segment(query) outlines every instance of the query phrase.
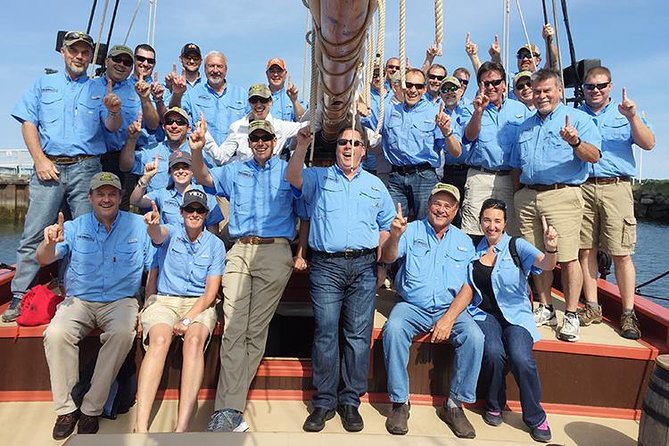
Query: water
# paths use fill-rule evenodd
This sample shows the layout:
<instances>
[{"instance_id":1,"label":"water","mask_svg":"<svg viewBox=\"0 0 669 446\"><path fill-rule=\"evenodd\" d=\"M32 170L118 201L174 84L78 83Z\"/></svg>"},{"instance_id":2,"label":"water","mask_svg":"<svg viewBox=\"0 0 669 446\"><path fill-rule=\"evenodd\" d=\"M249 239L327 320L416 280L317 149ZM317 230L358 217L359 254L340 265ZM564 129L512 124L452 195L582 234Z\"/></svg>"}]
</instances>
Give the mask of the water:
<instances>
[{"instance_id":1,"label":"water","mask_svg":"<svg viewBox=\"0 0 669 446\"><path fill-rule=\"evenodd\" d=\"M637 272L636 284L640 284L655 277L669 270L669 256L666 255L664 241L669 237L669 225L665 225L651 222L638 222L637 233L638 237L636 251L633 257ZM0 222L0 262L12 264L16 262L16 252L22 229L22 223ZM656 282L641 289L642 293L660 298L650 298L655 302L669 309L669 275ZM607 280L616 281L612 273Z\"/></svg>"}]
</instances>

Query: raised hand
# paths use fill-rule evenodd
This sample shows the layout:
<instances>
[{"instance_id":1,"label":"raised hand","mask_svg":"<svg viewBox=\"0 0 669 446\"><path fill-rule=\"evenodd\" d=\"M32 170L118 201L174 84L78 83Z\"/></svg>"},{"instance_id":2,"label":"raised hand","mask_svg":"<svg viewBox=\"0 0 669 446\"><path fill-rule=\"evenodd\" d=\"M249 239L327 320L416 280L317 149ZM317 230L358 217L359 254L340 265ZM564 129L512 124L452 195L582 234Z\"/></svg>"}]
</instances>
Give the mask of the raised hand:
<instances>
[{"instance_id":1,"label":"raised hand","mask_svg":"<svg viewBox=\"0 0 669 446\"><path fill-rule=\"evenodd\" d=\"M465 42L465 50L466 52L470 57L475 56L478 54L478 49L477 45L470 40L470 34L471 33L467 32Z\"/></svg>"},{"instance_id":2,"label":"raised hand","mask_svg":"<svg viewBox=\"0 0 669 446\"><path fill-rule=\"evenodd\" d=\"M148 98L151 92L151 86L144 80L144 76L141 74L139 74L139 78L137 82L135 84L135 90L137 94L140 98Z\"/></svg>"},{"instance_id":3,"label":"raised hand","mask_svg":"<svg viewBox=\"0 0 669 446\"><path fill-rule=\"evenodd\" d=\"M138 112L138 119L130 123L127 130L127 135L129 139L137 140L141 134L142 126L142 112L140 109Z\"/></svg>"},{"instance_id":4,"label":"raised hand","mask_svg":"<svg viewBox=\"0 0 669 446\"><path fill-rule=\"evenodd\" d=\"M58 213L57 223L46 227L44 230L44 240L47 245L58 243L64 241L64 234L63 230L64 222L64 216L62 212Z\"/></svg>"},{"instance_id":5,"label":"raised hand","mask_svg":"<svg viewBox=\"0 0 669 446\"><path fill-rule=\"evenodd\" d=\"M407 218L403 216L401 203L397 203L396 215L391 223L390 232L392 236L398 238L406 231L407 225Z\"/></svg>"},{"instance_id":6,"label":"raised hand","mask_svg":"<svg viewBox=\"0 0 669 446\"><path fill-rule=\"evenodd\" d=\"M437 56L442 54L440 47L437 43L435 43L426 49L426 58L432 60Z\"/></svg>"},{"instance_id":7,"label":"raised hand","mask_svg":"<svg viewBox=\"0 0 669 446\"><path fill-rule=\"evenodd\" d=\"M542 36L544 40L549 42L552 41L555 33L553 28L551 24L544 24L542 31Z\"/></svg>"},{"instance_id":8,"label":"raised hand","mask_svg":"<svg viewBox=\"0 0 669 446\"><path fill-rule=\"evenodd\" d=\"M294 85L290 79L288 81L288 86L286 90L286 93L292 102L295 102L298 98L299 89Z\"/></svg>"},{"instance_id":9,"label":"raised hand","mask_svg":"<svg viewBox=\"0 0 669 446\"><path fill-rule=\"evenodd\" d=\"M487 107L490 102L489 97L485 93L485 87L482 81L479 85L479 90L477 95L472 102L474 107L474 111L481 113Z\"/></svg>"},{"instance_id":10,"label":"raised hand","mask_svg":"<svg viewBox=\"0 0 669 446\"><path fill-rule=\"evenodd\" d=\"M492 59L495 59L500 58L501 50L499 43L498 35L497 34L494 36L494 40L488 51L489 54Z\"/></svg>"},{"instance_id":11,"label":"raised hand","mask_svg":"<svg viewBox=\"0 0 669 446\"><path fill-rule=\"evenodd\" d=\"M103 104L107 109L111 113L119 113L121 110L121 99L117 95L112 92L112 86L113 82L108 78L107 87L107 94L103 100Z\"/></svg>"},{"instance_id":12,"label":"raised hand","mask_svg":"<svg viewBox=\"0 0 669 446\"><path fill-rule=\"evenodd\" d=\"M570 120L569 115L565 115L565 125L560 131L560 135L562 139L572 146L577 146L580 140L578 130L570 124Z\"/></svg>"},{"instance_id":13,"label":"raised hand","mask_svg":"<svg viewBox=\"0 0 669 446\"><path fill-rule=\"evenodd\" d=\"M150 85L151 93L153 100L157 102L163 100L165 88L159 81L159 79L157 71L154 71L153 76L153 80Z\"/></svg>"},{"instance_id":14,"label":"raised hand","mask_svg":"<svg viewBox=\"0 0 669 446\"><path fill-rule=\"evenodd\" d=\"M165 84L167 88L171 91L172 91L174 79L177 77L176 70L176 64L173 64L172 71L169 72L165 77Z\"/></svg>"},{"instance_id":15,"label":"raised hand","mask_svg":"<svg viewBox=\"0 0 669 446\"><path fill-rule=\"evenodd\" d=\"M440 100L440 106L439 113L435 116L435 121L444 135L445 136L450 132L450 128L451 120L450 116L443 111L444 107L444 102Z\"/></svg>"},{"instance_id":16,"label":"raised hand","mask_svg":"<svg viewBox=\"0 0 669 446\"><path fill-rule=\"evenodd\" d=\"M147 225L152 226L156 225L160 225L160 214L156 205L155 201L151 200L151 204L152 210L144 215L144 220Z\"/></svg>"},{"instance_id":17,"label":"raised hand","mask_svg":"<svg viewBox=\"0 0 669 446\"><path fill-rule=\"evenodd\" d=\"M622 89L622 101L618 107L619 112L628 119L633 118L636 114L636 106L634 102L627 97L626 89L624 86Z\"/></svg>"},{"instance_id":18,"label":"raised hand","mask_svg":"<svg viewBox=\"0 0 669 446\"><path fill-rule=\"evenodd\" d=\"M176 65L173 68L174 77L172 87L172 94L183 95L187 88L187 83L185 73L185 69L182 69L182 73L180 76L176 76Z\"/></svg>"},{"instance_id":19,"label":"raised hand","mask_svg":"<svg viewBox=\"0 0 669 446\"><path fill-rule=\"evenodd\" d=\"M541 217L543 232L543 236L544 246L546 251L557 251L558 247L558 234L555 228L551 225L547 223L545 216Z\"/></svg>"},{"instance_id":20,"label":"raised hand","mask_svg":"<svg viewBox=\"0 0 669 446\"><path fill-rule=\"evenodd\" d=\"M298 132L296 136L297 147L304 148L308 147L311 143L312 139L312 136L309 125L301 128Z\"/></svg>"},{"instance_id":21,"label":"raised hand","mask_svg":"<svg viewBox=\"0 0 669 446\"><path fill-rule=\"evenodd\" d=\"M207 125L206 121L202 112L200 112L200 116L194 130L191 134L189 138L189 147L193 150L202 150L205 144L206 140Z\"/></svg>"},{"instance_id":22,"label":"raised hand","mask_svg":"<svg viewBox=\"0 0 669 446\"><path fill-rule=\"evenodd\" d=\"M160 158L159 153L156 153L154 160L151 162L146 163L144 167L144 176L146 180L150 181L151 178L157 174L160 161Z\"/></svg>"}]
</instances>

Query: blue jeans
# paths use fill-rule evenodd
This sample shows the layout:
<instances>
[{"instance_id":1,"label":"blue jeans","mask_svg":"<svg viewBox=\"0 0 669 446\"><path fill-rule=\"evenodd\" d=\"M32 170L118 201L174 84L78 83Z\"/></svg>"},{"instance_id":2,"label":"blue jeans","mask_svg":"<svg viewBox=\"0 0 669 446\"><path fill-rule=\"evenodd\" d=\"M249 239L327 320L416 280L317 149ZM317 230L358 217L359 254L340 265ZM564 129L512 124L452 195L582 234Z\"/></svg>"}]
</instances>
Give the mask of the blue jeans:
<instances>
[{"instance_id":1,"label":"blue jeans","mask_svg":"<svg viewBox=\"0 0 669 446\"><path fill-rule=\"evenodd\" d=\"M437 321L445 312L444 310L433 312L426 310L404 301L400 301L393 308L389 317L383 329L383 339L384 357L388 378L387 388L390 400L395 403L402 403L409 400L409 378L407 368L409 357L409 349L413 340L416 335L430 331ZM449 396L460 401L471 403L476 402L476 388L483 355L484 343L483 334L469 313L465 310L457 318L453 326L449 340L456 350L451 377Z\"/></svg>"},{"instance_id":2,"label":"blue jeans","mask_svg":"<svg viewBox=\"0 0 669 446\"><path fill-rule=\"evenodd\" d=\"M338 405L349 405L360 406L360 396L367 392L370 348L376 288L376 253L371 253L352 259L326 257L318 253L314 253L310 273L311 295L314 315L315 329L312 354L313 382L316 391L313 397L313 406L332 410ZM340 326L342 335L340 353Z\"/></svg>"},{"instance_id":3,"label":"blue jeans","mask_svg":"<svg viewBox=\"0 0 669 446\"><path fill-rule=\"evenodd\" d=\"M404 216L408 215L411 209L417 220L425 218L427 208L427 204L431 191L438 181L437 175L434 169L429 169L424 171L402 175L396 172L391 173L388 181L387 188L394 203L401 203Z\"/></svg>"},{"instance_id":4,"label":"blue jeans","mask_svg":"<svg viewBox=\"0 0 669 446\"><path fill-rule=\"evenodd\" d=\"M476 321L485 337L485 344L481 374L481 381L489 384L487 395L487 410L494 411L502 411L506 404L506 382L505 377L510 369L519 387L523 421L531 428L539 425L546 419L546 415L540 404L541 392L541 386L532 350L534 342L529 332L521 326L510 324L506 321L500 321L491 315L487 315L486 319Z\"/></svg>"},{"instance_id":5,"label":"blue jeans","mask_svg":"<svg viewBox=\"0 0 669 446\"><path fill-rule=\"evenodd\" d=\"M10 287L15 298L21 298L31 286L40 267L35 258L35 253L38 245L43 239L43 232L46 227L56 222L58 213L66 200L73 218L80 216L91 211L88 195L92 176L101 171L100 161L98 157L93 157L71 165L56 165L60 173L58 181L41 181L33 173L29 187L29 203L24 225L24 229L17 252L17 271Z\"/></svg>"}]
</instances>

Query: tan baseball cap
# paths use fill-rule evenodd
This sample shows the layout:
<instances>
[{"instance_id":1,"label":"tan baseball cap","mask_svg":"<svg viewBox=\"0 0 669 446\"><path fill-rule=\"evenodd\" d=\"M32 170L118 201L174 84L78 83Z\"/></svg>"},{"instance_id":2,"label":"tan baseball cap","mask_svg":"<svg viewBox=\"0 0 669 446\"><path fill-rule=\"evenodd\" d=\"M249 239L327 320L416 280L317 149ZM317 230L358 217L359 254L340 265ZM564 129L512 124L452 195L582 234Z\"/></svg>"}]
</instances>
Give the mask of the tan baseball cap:
<instances>
[{"instance_id":1,"label":"tan baseball cap","mask_svg":"<svg viewBox=\"0 0 669 446\"><path fill-rule=\"evenodd\" d=\"M267 99L271 98L272 94L268 86L264 84L260 83L251 85L248 91L248 98L256 96Z\"/></svg>"},{"instance_id":2,"label":"tan baseball cap","mask_svg":"<svg viewBox=\"0 0 669 446\"><path fill-rule=\"evenodd\" d=\"M273 135L277 135L272 125L269 121L263 120L254 120L249 124L248 131L248 135L252 134L255 130L263 130Z\"/></svg>"},{"instance_id":3,"label":"tan baseball cap","mask_svg":"<svg viewBox=\"0 0 669 446\"><path fill-rule=\"evenodd\" d=\"M108 185L113 187L121 191L122 189L121 183L119 177L114 174L110 172L99 172L92 177L90 185L90 190L92 191L97 189L103 186Z\"/></svg>"},{"instance_id":4,"label":"tan baseball cap","mask_svg":"<svg viewBox=\"0 0 669 446\"><path fill-rule=\"evenodd\" d=\"M435 185L432 190L430 196L434 195L441 192L446 192L453 196L458 203L460 200L460 193L457 187L451 184L443 183L440 182Z\"/></svg>"},{"instance_id":5,"label":"tan baseball cap","mask_svg":"<svg viewBox=\"0 0 669 446\"><path fill-rule=\"evenodd\" d=\"M175 113L186 119L186 120L190 122L190 118L187 112L181 108L175 106L167 110L163 116L163 121L170 113Z\"/></svg>"}]
</instances>

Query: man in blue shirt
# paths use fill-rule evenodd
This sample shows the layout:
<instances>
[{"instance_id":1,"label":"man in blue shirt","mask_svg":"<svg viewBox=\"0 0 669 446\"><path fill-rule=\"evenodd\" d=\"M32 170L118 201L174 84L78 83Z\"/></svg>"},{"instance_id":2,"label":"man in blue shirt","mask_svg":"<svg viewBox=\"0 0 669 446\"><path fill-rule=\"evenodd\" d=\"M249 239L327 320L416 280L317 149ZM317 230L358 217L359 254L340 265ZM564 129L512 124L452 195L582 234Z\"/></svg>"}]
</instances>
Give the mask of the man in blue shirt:
<instances>
[{"instance_id":1,"label":"man in blue shirt","mask_svg":"<svg viewBox=\"0 0 669 446\"><path fill-rule=\"evenodd\" d=\"M622 102L617 104L609 98L613 87L610 70L605 67L594 67L586 75L584 85L585 104L580 107L593 118L602 136L602 155L600 161L590 167L588 179L581 187L585 204L583 221L581 227L580 260L584 278L583 289L587 305L578 312L581 325L602 322L601 308L597 302L597 249L603 250L612 256L615 274L622 301L621 336L632 339L639 339L641 333L634 309L635 268L631 258L636 240L636 223L630 179L637 173L633 149L633 143L645 150L651 150L655 145L655 138L650 128L638 114L635 103L627 97L626 88L622 87Z\"/></svg>"},{"instance_id":2,"label":"man in blue shirt","mask_svg":"<svg viewBox=\"0 0 669 446\"><path fill-rule=\"evenodd\" d=\"M305 431L317 432L323 429L326 421L334 417L335 407L340 414L346 431L361 431L365 425L358 411L361 396L367 391L367 379L377 277L377 250L385 238L393 217L392 200L381 180L361 168L361 161L367 151L361 130L352 130L349 124L339 132L336 149L336 164L327 168L316 167L304 169L305 156L311 138L307 128L298 131L298 146L290 160L286 176L298 195L311 205L309 245L312 250L312 264L309 275L315 326L312 359L315 393L312 400L313 410L302 426ZM341 321L344 348L340 355L338 334Z\"/></svg>"},{"instance_id":3,"label":"man in blue shirt","mask_svg":"<svg viewBox=\"0 0 669 446\"><path fill-rule=\"evenodd\" d=\"M295 201L289 183L284 179L287 163L272 154L277 141L275 130L267 120L255 120L248 126L248 139L253 155L253 160L231 163L210 170L203 164L202 151L205 139L206 123L202 120L191 136L192 146L192 169L197 181L208 191L224 197L230 202L229 221L228 226L230 237L237 240L227 255L223 287L224 332L221 343L221 366L213 415L207 428L211 431L244 431L249 428L243 418L248 390L263 355L270 321L292 273L293 261L290 243L295 237L297 220Z\"/></svg>"},{"instance_id":4,"label":"man in blue shirt","mask_svg":"<svg viewBox=\"0 0 669 446\"><path fill-rule=\"evenodd\" d=\"M472 290L467 281L467 266L475 254L471 238L450 224L457 212L460 195L458 189L451 184L439 183L432 189L427 205L427 217L408 224L399 204L391 228L389 238L383 246L382 262L400 261L394 285L401 299L393 308L383 330L384 359L388 376L388 395L393 405L391 413L386 422L386 428L391 434L402 435L408 433L409 403L409 379L407 368L410 347L414 337L421 333L431 332L431 343L450 341L456 350L448 400L439 411L439 415L459 438L475 438L475 431L464 414L462 403L476 402L476 387L482 359L484 338L482 332L466 309L472 299Z\"/></svg>"},{"instance_id":5,"label":"man in blue shirt","mask_svg":"<svg viewBox=\"0 0 669 446\"><path fill-rule=\"evenodd\" d=\"M182 72L183 80L187 89L189 89L202 82L202 78L199 70L202 63L202 56L201 51L198 45L194 43L186 43L183 47L180 54L180 61L182 65ZM177 80L176 65L173 65L173 69L165 78L166 87L171 93L175 80Z\"/></svg>"},{"instance_id":6,"label":"man in blue shirt","mask_svg":"<svg viewBox=\"0 0 669 446\"><path fill-rule=\"evenodd\" d=\"M111 84L102 89L96 87L86 74L93 52L93 39L85 33L74 31L66 33L60 50L65 66L64 72L45 75L39 78L14 107L11 114L20 124L25 143L34 163L34 169L29 188L29 203L23 232L17 254L17 270L11 286L13 299L2 317L3 322L13 322L20 314L21 299L30 287L39 269L34 257L35 250L42 237L44 228L55 221L60 207L66 202L73 216L77 217L91 210L87 195L91 177L101 170L100 157L106 150L104 139L104 132L114 132L121 127L121 99L111 91Z\"/></svg>"},{"instance_id":7,"label":"man in blue shirt","mask_svg":"<svg viewBox=\"0 0 669 446\"><path fill-rule=\"evenodd\" d=\"M517 141L513 146L509 165L520 170L520 183L525 186L514 194L521 235L533 245L543 249L542 227L540 217L544 216L560 235L558 261L561 265L561 277L566 306L564 321L557 334L558 339L573 342L579 339L579 321L576 313L582 285L582 273L578 262L579 236L583 211L583 199L579 185L586 181L591 165L600 159L601 137L592 119L584 112L567 107L560 102L563 91L561 79L556 72L542 69L533 74L532 83L534 102L537 112L519 125ZM535 311L535 322L539 325L557 325L554 308L549 303L551 298L550 291L553 280L552 271L544 271L534 279L541 303Z\"/></svg>"},{"instance_id":8,"label":"man in blue shirt","mask_svg":"<svg viewBox=\"0 0 669 446\"><path fill-rule=\"evenodd\" d=\"M289 81L286 89L286 82L288 75L284 60L280 58L271 58L266 65L266 74L273 101L271 112L273 117L281 120L297 122L303 117L305 110L298 98L299 91L295 85Z\"/></svg>"},{"instance_id":9,"label":"man in blue shirt","mask_svg":"<svg viewBox=\"0 0 669 446\"><path fill-rule=\"evenodd\" d=\"M53 431L53 439L60 440L67 438L78 424L78 434L92 434L98 431L98 417L102 412L112 384L134 342L138 305L137 296L139 292L143 272L149 269L152 257L151 245L142 217L119 210L121 195L121 183L117 176L107 172L102 172L93 176L90 182L89 201L94 211L63 223L63 215L59 212L58 223L44 228L44 239L36 251L36 260L43 266L69 255L70 260L65 275L65 297L44 334L45 355L49 366L51 387L57 418ZM70 394L79 377L79 342L96 327L102 329L100 340L102 344L91 381L91 385L78 408Z\"/></svg>"}]
</instances>

